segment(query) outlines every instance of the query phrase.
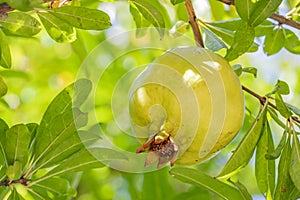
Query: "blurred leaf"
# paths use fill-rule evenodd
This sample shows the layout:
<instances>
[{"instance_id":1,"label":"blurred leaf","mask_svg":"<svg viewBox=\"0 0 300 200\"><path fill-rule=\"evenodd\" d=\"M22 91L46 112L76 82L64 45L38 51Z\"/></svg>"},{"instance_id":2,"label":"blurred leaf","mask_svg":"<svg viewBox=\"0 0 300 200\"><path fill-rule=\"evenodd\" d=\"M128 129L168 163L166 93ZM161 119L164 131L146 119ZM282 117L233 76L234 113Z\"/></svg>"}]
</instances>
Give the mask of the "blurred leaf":
<instances>
[{"instance_id":1,"label":"blurred leaf","mask_svg":"<svg viewBox=\"0 0 300 200\"><path fill-rule=\"evenodd\" d=\"M235 182L230 179L229 178L229 182L233 184L238 189L242 195L244 200L252 200L252 198L249 192L245 186L241 183L239 181Z\"/></svg>"},{"instance_id":2,"label":"blurred leaf","mask_svg":"<svg viewBox=\"0 0 300 200\"><path fill-rule=\"evenodd\" d=\"M20 196L17 198L20 199L33 200L37 199L33 197L29 192L26 186L25 186L20 183L18 183L13 185L14 188Z\"/></svg>"},{"instance_id":3,"label":"blurred leaf","mask_svg":"<svg viewBox=\"0 0 300 200\"><path fill-rule=\"evenodd\" d=\"M168 168L163 168L163 169L155 171L151 173L146 173L144 174L144 178L142 192L141 197L143 200L164 199L171 199L175 192L172 186L169 181L169 179Z\"/></svg>"},{"instance_id":4,"label":"blurred leaf","mask_svg":"<svg viewBox=\"0 0 300 200\"><path fill-rule=\"evenodd\" d=\"M30 78L29 74L27 72L23 71L16 70L10 69L8 70L6 70L0 71L0 75L6 78L19 78L29 80Z\"/></svg>"},{"instance_id":5,"label":"blurred leaf","mask_svg":"<svg viewBox=\"0 0 300 200\"><path fill-rule=\"evenodd\" d=\"M255 33L254 28L250 27L248 24L244 23L239 27L235 33L233 42L231 46L228 50L226 55L225 58L230 61L235 59L239 57L241 55L248 51L248 50L251 46L253 44L254 36L255 38Z\"/></svg>"},{"instance_id":6,"label":"blurred leaf","mask_svg":"<svg viewBox=\"0 0 300 200\"><path fill-rule=\"evenodd\" d=\"M133 17L134 20L137 28L136 33L137 37L141 37L145 35L146 33L145 28L150 26L150 22L146 20L143 16L134 5L130 4L130 12Z\"/></svg>"},{"instance_id":7,"label":"blurred leaf","mask_svg":"<svg viewBox=\"0 0 300 200\"><path fill-rule=\"evenodd\" d=\"M276 112L273 108L269 107L268 110L268 112L277 124L284 129L286 128L286 126L279 118Z\"/></svg>"},{"instance_id":8,"label":"blurred leaf","mask_svg":"<svg viewBox=\"0 0 300 200\"><path fill-rule=\"evenodd\" d=\"M258 142L256 151L255 164L255 174L258 187L259 188L261 193L267 197L272 197L275 185L275 161L273 160L267 160L265 156L269 153L274 151L274 144L271 130L268 122L266 120L266 124L262 130L262 134Z\"/></svg>"},{"instance_id":9,"label":"blurred leaf","mask_svg":"<svg viewBox=\"0 0 300 200\"><path fill-rule=\"evenodd\" d=\"M1 76L0 79L0 98L6 94L8 89L7 86Z\"/></svg>"},{"instance_id":10,"label":"blurred leaf","mask_svg":"<svg viewBox=\"0 0 300 200\"><path fill-rule=\"evenodd\" d=\"M247 68L243 68L242 71L248 73L253 74L253 75L256 79L257 75L257 69L253 67L245 67Z\"/></svg>"},{"instance_id":11,"label":"blurred leaf","mask_svg":"<svg viewBox=\"0 0 300 200\"><path fill-rule=\"evenodd\" d=\"M238 76L240 76L241 75L243 70L242 65L238 64L233 65L232 67L234 71L237 75Z\"/></svg>"},{"instance_id":12,"label":"blurred leaf","mask_svg":"<svg viewBox=\"0 0 300 200\"><path fill-rule=\"evenodd\" d=\"M2 30L0 30L0 54L1 52L0 66L4 67L5 68L11 68L11 55L10 50L8 44L8 39L5 34L4 34Z\"/></svg>"},{"instance_id":13,"label":"blurred leaf","mask_svg":"<svg viewBox=\"0 0 300 200\"><path fill-rule=\"evenodd\" d=\"M292 189L290 194L289 195L288 199L299 199L300 197L300 192L296 187L292 187L294 188Z\"/></svg>"},{"instance_id":14,"label":"blurred leaf","mask_svg":"<svg viewBox=\"0 0 300 200\"><path fill-rule=\"evenodd\" d=\"M137 6L136 7L144 17L146 19L155 27L156 27L161 37L161 39L164 35L164 29L166 26L164 16L159 7L163 7L156 1L150 1L152 2L145 0L130 0L131 4L135 6Z\"/></svg>"},{"instance_id":15,"label":"blurred leaf","mask_svg":"<svg viewBox=\"0 0 300 200\"><path fill-rule=\"evenodd\" d=\"M73 100L72 99L73 107L77 107L79 108L86 100L90 94L90 93L92 89L92 83L90 80L86 79L80 79L75 82L73 86L73 91L74 91L72 96L71 96Z\"/></svg>"},{"instance_id":16,"label":"blurred leaf","mask_svg":"<svg viewBox=\"0 0 300 200\"><path fill-rule=\"evenodd\" d=\"M217 199L218 196L215 194L204 188L199 187L195 186L192 186L188 191L177 194L172 200L184 199L185 200L198 200L202 199L209 200L213 200Z\"/></svg>"},{"instance_id":17,"label":"blurred leaf","mask_svg":"<svg viewBox=\"0 0 300 200\"><path fill-rule=\"evenodd\" d=\"M274 198L275 200L288 199L289 194L291 193L293 184L291 178L289 174L290 163L291 159L291 148L289 140L289 137L288 139L283 150L279 163L278 168L278 172L277 185L275 191Z\"/></svg>"},{"instance_id":18,"label":"blurred leaf","mask_svg":"<svg viewBox=\"0 0 300 200\"><path fill-rule=\"evenodd\" d=\"M300 54L300 43L299 39L295 33L290 30L286 29L283 29L284 41L284 46L287 50L291 52L291 53Z\"/></svg>"},{"instance_id":19,"label":"blurred leaf","mask_svg":"<svg viewBox=\"0 0 300 200\"><path fill-rule=\"evenodd\" d=\"M186 0L170 0L173 5L174 5L184 2Z\"/></svg>"},{"instance_id":20,"label":"blurred leaf","mask_svg":"<svg viewBox=\"0 0 300 200\"><path fill-rule=\"evenodd\" d=\"M205 46L209 49L213 51L217 51L223 48L227 48L227 47L222 40L218 38L215 34L208 29L204 27L201 27L203 31L205 34Z\"/></svg>"},{"instance_id":21,"label":"blurred leaf","mask_svg":"<svg viewBox=\"0 0 300 200\"><path fill-rule=\"evenodd\" d=\"M35 8L40 7L43 2L43 0L5 0L5 2L6 2L13 8L18 10L25 11L33 10Z\"/></svg>"},{"instance_id":22,"label":"blurred leaf","mask_svg":"<svg viewBox=\"0 0 300 200\"><path fill-rule=\"evenodd\" d=\"M299 116L300 116L300 109L290 104L286 103L284 104L294 113Z\"/></svg>"},{"instance_id":23,"label":"blurred leaf","mask_svg":"<svg viewBox=\"0 0 300 200\"><path fill-rule=\"evenodd\" d=\"M299 139L295 131L293 131L293 139L291 157L291 164L289 170L290 176L297 189L300 191L300 175L299 177L300 171L300 146Z\"/></svg>"},{"instance_id":24,"label":"blurred leaf","mask_svg":"<svg viewBox=\"0 0 300 200\"><path fill-rule=\"evenodd\" d=\"M266 159L272 160L270 159L275 159L279 158L279 157L281 154L283 148L284 148L286 141L286 137L287 133L286 130L285 130L278 145L274 151L270 151L265 155Z\"/></svg>"},{"instance_id":25,"label":"blurred leaf","mask_svg":"<svg viewBox=\"0 0 300 200\"><path fill-rule=\"evenodd\" d=\"M207 189L216 194L224 199L229 199L227 200L236 199L244 199L241 193L236 189L223 182L220 181L207 175L202 173L201 171L189 168L172 168L170 171L171 175L172 175L176 178L186 183L189 183L198 186L198 187Z\"/></svg>"},{"instance_id":26,"label":"blurred leaf","mask_svg":"<svg viewBox=\"0 0 300 200\"><path fill-rule=\"evenodd\" d=\"M37 19L25 13L21 12L9 12L7 18L0 18L0 23L2 26L5 33L16 35L28 37L30 37L40 32L41 28L40 24Z\"/></svg>"},{"instance_id":27,"label":"blurred leaf","mask_svg":"<svg viewBox=\"0 0 300 200\"><path fill-rule=\"evenodd\" d=\"M248 0L236 0L235 3L236 8L239 15L242 19L248 22L250 26L256 26L263 22L266 18L273 14L279 6L281 4L282 0L271 0L273 1L265 0L256 1Z\"/></svg>"},{"instance_id":28,"label":"blurred leaf","mask_svg":"<svg viewBox=\"0 0 300 200\"><path fill-rule=\"evenodd\" d=\"M275 54L280 51L283 47L284 43L284 37L283 32L281 28L276 28L278 29L274 30L273 31L266 35L266 37L264 41L264 51L267 55L271 55Z\"/></svg>"},{"instance_id":29,"label":"blurred leaf","mask_svg":"<svg viewBox=\"0 0 300 200\"><path fill-rule=\"evenodd\" d=\"M110 17L104 12L97 9L91 9L83 7L71 6L65 6L57 8L49 10L48 11L49 13L67 23L77 28L88 30L101 30L109 28L111 25L110 21Z\"/></svg>"},{"instance_id":30,"label":"blurred leaf","mask_svg":"<svg viewBox=\"0 0 300 200\"><path fill-rule=\"evenodd\" d=\"M264 130L264 126L266 125L266 107L267 109L266 103L263 108L260 111L260 112L248 131L226 164L221 172L218 176L219 177L226 177L230 176L238 171L242 168L248 163L252 156L255 148L260 137L262 130Z\"/></svg>"},{"instance_id":31,"label":"blurred leaf","mask_svg":"<svg viewBox=\"0 0 300 200\"><path fill-rule=\"evenodd\" d=\"M209 0L210 10L214 21L215 20L220 20L227 16L227 11L224 7L224 4L222 3L217 3L213 0Z\"/></svg>"},{"instance_id":32,"label":"blurred leaf","mask_svg":"<svg viewBox=\"0 0 300 200\"><path fill-rule=\"evenodd\" d=\"M64 21L54 16L49 13L43 12L39 12L37 13L40 19L46 30L51 38L57 42L73 42L75 39L76 41L76 33L75 29Z\"/></svg>"},{"instance_id":33,"label":"blurred leaf","mask_svg":"<svg viewBox=\"0 0 300 200\"><path fill-rule=\"evenodd\" d=\"M169 34L173 37L175 38L181 36L186 33L189 27L189 23L179 20L180 21L177 21L173 27L169 30Z\"/></svg>"},{"instance_id":34,"label":"blurred leaf","mask_svg":"<svg viewBox=\"0 0 300 200\"><path fill-rule=\"evenodd\" d=\"M229 30L234 31L238 28L236 27L242 26L244 23L241 19L237 18L232 18L234 19L224 20L217 21L206 23L207 24L208 24L212 26L221 28Z\"/></svg>"},{"instance_id":35,"label":"blurred leaf","mask_svg":"<svg viewBox=\"0 0 300 200\"><path fill-rule=\"evenodd\" d=\"M289 110L285 104L285 103L282 98L281 94L278 92L276 92L275 95L275 100L276 106L279 112L283 117L287 119L291 116L292 116L292 114L290 110Z\"/></svg>"},{"instance_id":36,"label":"blurred leaf","mask_svg":"<svg viewBox=\"0 0 300 200\"><path fill-rule=\"evenodd\" d=\"M15 161L19 162L24 166L27 161L28 157L28 150L31 139L31 136L29 131L27 127L23 124L19 124L12 127L6 132L5 149L6 154L8 163L9 165L13 165Z\"/></svg>"}]
</instances>

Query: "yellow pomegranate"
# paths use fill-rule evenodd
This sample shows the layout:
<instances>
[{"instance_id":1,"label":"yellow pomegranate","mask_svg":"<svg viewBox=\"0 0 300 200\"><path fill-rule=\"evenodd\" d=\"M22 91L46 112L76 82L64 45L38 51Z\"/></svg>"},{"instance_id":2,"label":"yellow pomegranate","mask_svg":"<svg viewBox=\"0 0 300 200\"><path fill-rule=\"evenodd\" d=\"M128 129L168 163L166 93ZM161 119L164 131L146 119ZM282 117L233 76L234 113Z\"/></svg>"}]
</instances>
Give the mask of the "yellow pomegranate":
<instances>
[{"instance_id":1,"label":"yellow pomegranate","mask_svg":"<svg viewBox=\"0 0 300 200\"><path fill-rule=\"evenodd\" d=\"M182 164L194 164L208 159L216 152L223 148L235 137L242 125L244 114L244 99L240 83L238 78L227 61L222 57L206 49L198 47L178 47L170 50L159 57L151 64L138 76L133 85L130 92L129 106L132 128L138 138L149 139L136 151L139 153L145 151L149 152L146 158L145 165L149 165L158 161L158 168L164 165L168 162Z\"/></svg>"}]
</instances>

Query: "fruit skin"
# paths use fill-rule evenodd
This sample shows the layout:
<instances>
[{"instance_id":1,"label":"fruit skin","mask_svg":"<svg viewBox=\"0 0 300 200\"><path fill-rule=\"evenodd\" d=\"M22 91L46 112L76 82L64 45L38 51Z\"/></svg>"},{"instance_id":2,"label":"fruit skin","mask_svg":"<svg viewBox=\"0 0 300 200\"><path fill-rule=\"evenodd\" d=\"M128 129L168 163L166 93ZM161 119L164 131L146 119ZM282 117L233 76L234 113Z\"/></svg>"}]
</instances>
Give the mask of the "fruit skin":
<instances>
[{"instance_id":1,"label":"fruit skin","mask_svg":"<svg viewBox=\"0 0 300 200\"><path fill-rule=\"evenodd\" d=\"M222 57L206 49L198 47L178 47L170 50L159 57L140 74L133 85L130 95L129 107L132 126L133 130L138 137L148 138L162 130L170 134L179 148L176 164L194 164L206 160L229 143L237 133L242 125L244 114L244 98L240 83L238 78L227 61ZM186 91L192 91L192 95Z\"/></svg>"}]
</instances>

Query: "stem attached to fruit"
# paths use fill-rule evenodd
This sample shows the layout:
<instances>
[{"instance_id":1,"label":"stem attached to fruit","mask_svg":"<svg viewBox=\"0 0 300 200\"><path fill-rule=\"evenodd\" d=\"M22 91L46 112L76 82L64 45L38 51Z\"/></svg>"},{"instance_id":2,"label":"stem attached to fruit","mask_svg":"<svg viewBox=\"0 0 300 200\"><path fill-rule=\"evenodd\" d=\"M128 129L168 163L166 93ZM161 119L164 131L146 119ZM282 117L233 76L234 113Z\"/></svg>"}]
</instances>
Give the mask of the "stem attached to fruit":
<instances>
[{"instance_id":1,"label":"stem attached to fruit","mask_svg":"<svg viewBox=\"0 0 300 200\"><path fill-rule=\"evenodd\" d=\"M185 3L186 9L188 13L189 18L189 22L192 28L194 37L196 42L196 45L204 48L204 45L200 30L196 20L197 20L193 6L191 0L186 0Z\"/></svg>"}]
</instances>

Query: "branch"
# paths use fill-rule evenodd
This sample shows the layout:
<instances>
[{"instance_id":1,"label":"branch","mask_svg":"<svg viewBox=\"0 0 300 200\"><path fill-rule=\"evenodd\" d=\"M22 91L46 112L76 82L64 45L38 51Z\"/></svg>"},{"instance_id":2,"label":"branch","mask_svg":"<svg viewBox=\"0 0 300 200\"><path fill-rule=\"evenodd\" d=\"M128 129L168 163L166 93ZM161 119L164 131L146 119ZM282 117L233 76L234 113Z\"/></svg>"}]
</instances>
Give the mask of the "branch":
<instances>
[{"instance_id":1,"label":"branch","mask_svg":"<svg viewBox=\"0 0 300 200\"><path fill-rule=\"evenodd\" d=\"M204 48L204 45L202 37L200 31L199 27L196 20L197 18L195 14L193 6L191 2L191 0L186 0L185 3L186 8L188 13L189 18L189 22L192 28L195 41L196 41L196 45Z\"/></svg>"},{"instance_id":2,"label":"branch","mask_svg":"<svg viewBox=\"0 0 300 200\"><path fill-rule=\"evenodd\" d=\"M9 186L13 184L19 183L25 186L29 185L28 184L28 182L29 180L22 177L23 178L21 178L17 180L8 180L1 182L0 181L0 186Z\"/></svg>"},{"instance_id":3,"label":"branch","mask_svg":"<svg viewBox=\"0 0 300 200\"><path fill-rule=\"evenodd\" d=\"M263 106L266 102L266 98L258 94L244 86L242 86L242 89L246 92L258 99ZM300 121L298 117L296 116L294 116L290 117L296 122L300 124ZM269 106L270 106L276 110L278 111L278 108L272 103L268 101L269 102L267 102Z\"/></svg>"},{"instance_id":4,"label":"branch","mask_svg":"<svg viewBox=\"0 0 300 200\"><path fill-rule=\"evenodd\" d=\"M269 18L274 20L280 23L280 24L284 24L288 25L292 27L300 30L300 23L297 22L292 20L288 19L285 17L281 15L273 13ZM219 1L228 5L234 5L234 0L216 0Z\"/></svg>"}]
</instances>

